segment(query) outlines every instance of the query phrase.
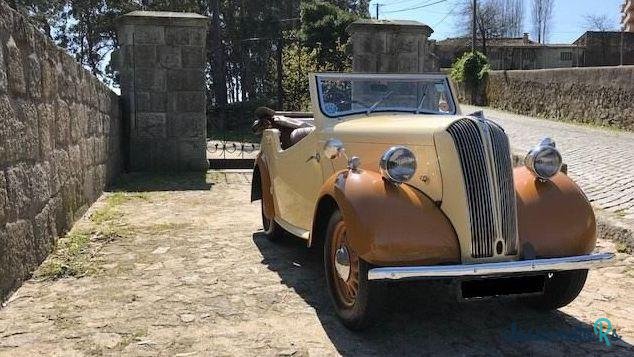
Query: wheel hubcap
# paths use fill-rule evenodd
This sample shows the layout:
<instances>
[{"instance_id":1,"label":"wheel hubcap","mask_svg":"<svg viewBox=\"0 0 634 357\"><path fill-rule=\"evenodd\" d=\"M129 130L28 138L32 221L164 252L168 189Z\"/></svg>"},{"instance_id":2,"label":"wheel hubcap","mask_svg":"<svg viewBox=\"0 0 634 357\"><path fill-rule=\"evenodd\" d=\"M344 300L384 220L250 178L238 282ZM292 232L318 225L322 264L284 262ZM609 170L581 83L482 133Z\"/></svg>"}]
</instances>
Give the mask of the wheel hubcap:
<instances>
[{"instance_id":1,"label":"wheel hubcap","mask_svg":"<svg viewBox=\"0 0 634 357\"><path fill-rule=\"evenodd\" d=\"M359 259L354 250L350 249L347 244L346 227L342 220L335 227L331 243L331 252L330 256L331 272L331 277L335 289L335 293L338 303L341 307L349 308L354 305L359 287Z\"/></svg>"},{"instance_id":2,"label":"wheel hubcap","mask_svg":"<svg viewBox=\"0 0 634 357\"><path fill-rule=\"evenodd\" d=\"M348 251L346 247L342 246L336 251L335 258L335 266L337 273L342 280L347 281L350 275L350 260Z\"/></svg>"}]
</instances>

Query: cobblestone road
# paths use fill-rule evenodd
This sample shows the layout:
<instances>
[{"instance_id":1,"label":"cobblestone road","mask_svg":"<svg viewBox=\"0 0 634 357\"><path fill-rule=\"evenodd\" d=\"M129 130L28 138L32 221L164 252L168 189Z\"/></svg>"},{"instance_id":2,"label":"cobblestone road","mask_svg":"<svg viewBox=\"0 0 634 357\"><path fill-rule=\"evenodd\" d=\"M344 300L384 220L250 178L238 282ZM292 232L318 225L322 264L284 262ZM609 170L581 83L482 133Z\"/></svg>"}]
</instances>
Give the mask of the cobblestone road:
<instances>
[{"instance_id":1,"label":"cobblestone road","mask_svg":"<svg viewBox=\"0 0 634 357\"><path fill-rule=\"evenodd\" d=\"M148 192L129 194L105 214L96 215L115 201L111 193L102 197L73 229L94 231L98 220L122 214L116 221L120 234L99 247L90 250L94 272L84 277L47 281L30 280L23 285L0 312L0 355L194 355L296 355L494 355L625 355L634 353L634 256L618 254L618 265L591 272L585 289L574 303L556 313L537 313L523 308L510 301L493 300L458 304L450 286L431 282L391 286L386 309L378 326L362 333L351 333L341 326L334 315L327 296L318 251L306 249L302 242L290 238L274 244L261 235L259 205L249 203L249 174L223 174L214 172L201 182L184 182L171 178L167 187L150 180L147 185L129 185ZM592 323L599 317L609 317L622 340L612 340L611 348L597 341L592 333ZM581 331L590 339L579 342L570 339L570 333ZM600 241L598 250L609 251L615 249L610 242ZM522 334L519 341L513 337L513 327Z\"/></svg>"},{"instance_id":2,"label":"cobblestone road","mask_svg":"<svg viewBox=\"0 0 634 357\"><path fill-rule=\"evenodd\" d=\"M509 136L514 148L528 151L544 137L550 137L555 140L569 169L569 174L581 187L595 206L612 213L632 227L634 227L634 133L552 121L519 115L493 109L462 105L463 112L468 113L482 109L486 117L502 124Z\"/></svg>"}]
</instances>

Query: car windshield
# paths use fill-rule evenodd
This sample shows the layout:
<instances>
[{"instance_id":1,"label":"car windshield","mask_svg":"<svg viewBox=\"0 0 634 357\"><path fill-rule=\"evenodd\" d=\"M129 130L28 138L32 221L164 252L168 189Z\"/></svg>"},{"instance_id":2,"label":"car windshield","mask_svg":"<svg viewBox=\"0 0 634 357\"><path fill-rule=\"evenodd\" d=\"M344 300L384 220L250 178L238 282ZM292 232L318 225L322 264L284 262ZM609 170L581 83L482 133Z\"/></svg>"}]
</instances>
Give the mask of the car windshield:
<instances>
[{"instance_id":1,"label":"car windshield","mask_svg":"<svg viewBox=\"0 0 634 357\"><path fill-rule=\"evenodd\" d=\"M455 106L446 77L438 75L428 76L397 77L391 76L356 76L334 75L318 75L317 79L319 100L321 109L326 116L334 118L355 114L392 111L422 114L455 114Z\"/></svg>"}]
</instances>

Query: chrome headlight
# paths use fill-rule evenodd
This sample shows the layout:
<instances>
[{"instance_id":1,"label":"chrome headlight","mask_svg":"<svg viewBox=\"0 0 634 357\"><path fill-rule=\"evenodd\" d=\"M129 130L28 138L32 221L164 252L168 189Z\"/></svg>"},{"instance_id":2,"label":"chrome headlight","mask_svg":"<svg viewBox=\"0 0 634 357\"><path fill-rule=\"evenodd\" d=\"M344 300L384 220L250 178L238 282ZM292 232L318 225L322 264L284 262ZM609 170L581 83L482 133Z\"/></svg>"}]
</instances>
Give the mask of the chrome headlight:
<instances>
[{"instance_id":1,"label":"chrome headlight","mask_svg":"<svg viewBox=\"0 0 634 357\"><path fill-rule=\"evenodd\" d=\"M404 146L395 146L388 149L382 156L380 162L380 170L383 177L392 182L398 184L408 181L414 176L417 166L416 160L413 152Z\"/></svg>"},{"instance_id":2,"label":"chrome headlight","mask_svg":"<svg viewBox=\"0 0 634 357\"><path fill-rule=\"evenodd\" d=\"M538 177L545 180L552 178L561 170L562 164L562 159L561 155L555 146L555 142L549 138L545 138L536 147L530 150L525 159L525 166Z\"/></svg>"}]
</instances>

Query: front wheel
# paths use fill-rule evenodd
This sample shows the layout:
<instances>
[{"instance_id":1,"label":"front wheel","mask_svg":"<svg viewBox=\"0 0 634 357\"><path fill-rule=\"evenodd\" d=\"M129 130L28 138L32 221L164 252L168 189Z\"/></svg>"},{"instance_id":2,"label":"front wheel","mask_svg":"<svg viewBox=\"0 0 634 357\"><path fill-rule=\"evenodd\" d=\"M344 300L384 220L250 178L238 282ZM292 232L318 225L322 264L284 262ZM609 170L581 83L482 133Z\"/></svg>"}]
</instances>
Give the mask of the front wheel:
<instances>
[{"instance_id":1,"label":"front wheel","mask_svg":"<svg viewBox=\"0 0 634 357\"><path fill-rule=\"evenodd\" d=\"M571 303L580 293L586 281L588 270L574 270L572 271L565 271L555 272L547 276L545 282L544 293L541 295L523 298L521 301L530 307L541 310L554 310L565 306Z\"/></svg>"},{"instance_id":2,"label":"front wheel","mask_svg":"<svg viewBox=\"0 0 634 357\"><path fill-rule=\"evenodd\" d=\"M324 245L324 269L329 293L337 314L345 326L353 330L359 330L365 328L371 321L381 303L384 288L380 283L368 281L367 277L369 268L369 264L362 260L348 244L346 225L339 211L335 211L329 220Z\"/></svg>"}]
</instances>

